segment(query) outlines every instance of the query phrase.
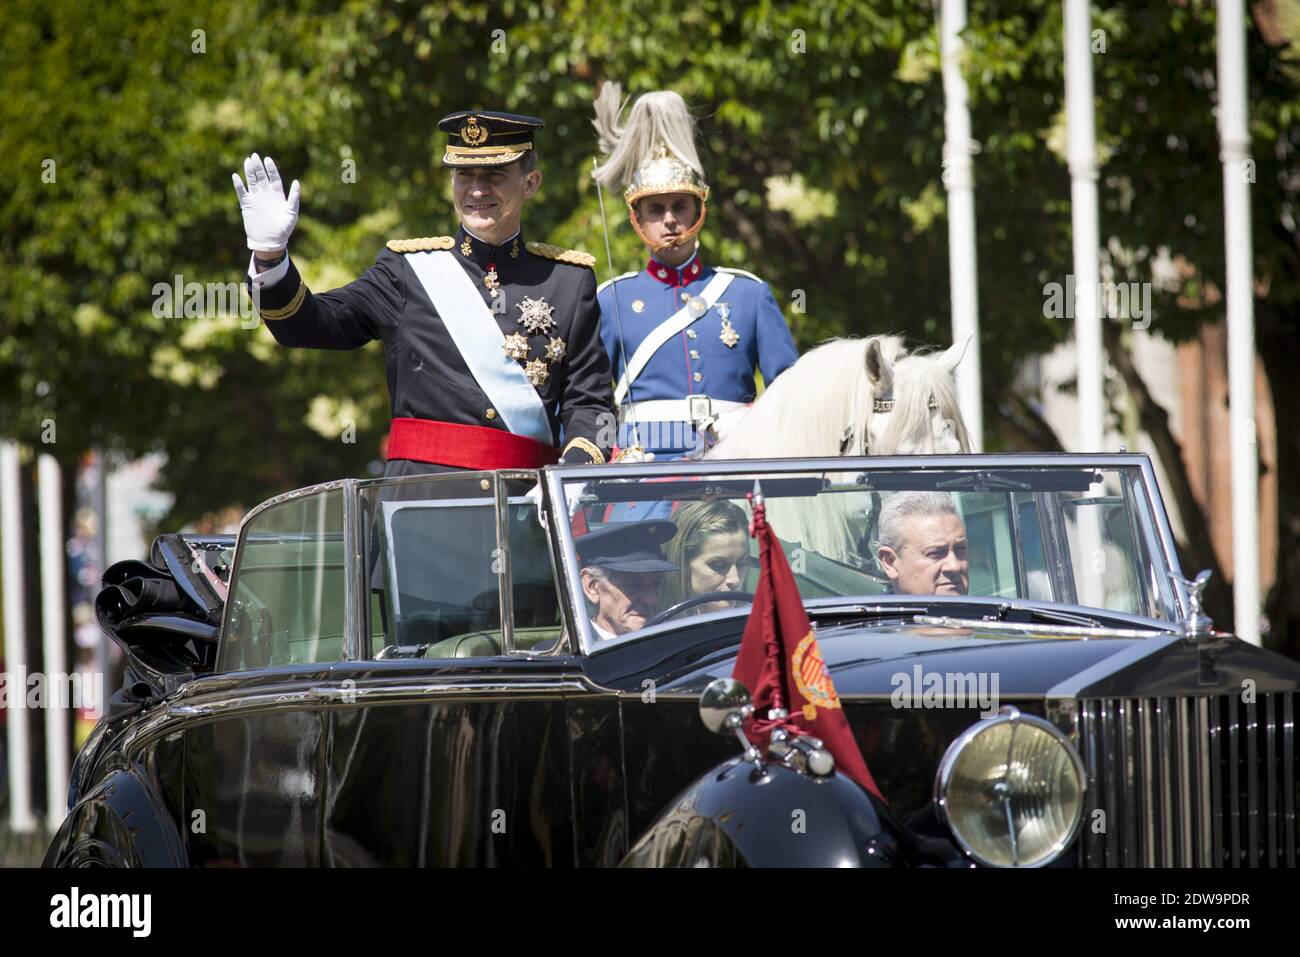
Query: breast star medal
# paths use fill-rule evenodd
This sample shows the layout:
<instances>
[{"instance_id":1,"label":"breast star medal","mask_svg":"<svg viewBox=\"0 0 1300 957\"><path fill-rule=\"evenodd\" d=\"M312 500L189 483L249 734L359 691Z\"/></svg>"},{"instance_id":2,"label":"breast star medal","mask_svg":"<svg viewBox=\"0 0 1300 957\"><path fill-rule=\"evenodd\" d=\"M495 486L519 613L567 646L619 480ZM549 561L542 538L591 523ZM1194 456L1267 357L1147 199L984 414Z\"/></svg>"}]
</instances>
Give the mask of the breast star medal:
<instances>
[{"instance_id":1,"label":"breast star medal","mask_svg":"<svg viewBox=\"0 0 1300 957\"><path fill-rule=\"evenodd\" d=\"M734 348L740 340L740 336L731 324L729 319L730 311L729 305L725 303L718 303L717 308L722 320L722 326L719 338L729 348Z\"/></svg>"},{"instance_id":2,"label":"breast star medal","mask_svg":"<svg viewBox=\"0 0 1300 957\"><path fill-rule=\"evenodd\" d=\"M551 362L559 362L563 357L565 353L566 347L564 340L558 337L552 337L546 348L546 359Z\"/></svg>"},{"instance_id":3,"label":"breast star medal","mask_svg":"<svg viewBox=\"0 0 1300 957\"><path fill-rule=\"evenodd\" d=\"M527 330L530 335L545 335L550 333L555 324L552 316L554 306L546 302L544 296L537 299L526 297L517 306L521 312L518 322Z\"/></svg>"},{"instance_id":4,"label":"breast star medal","mask_svg":"<svg viewBox=\"0 0 1300 957\"><path fill-rule=\"evenodd\" d=\"M505 338L503 347L506 354L510 359L521 360L528 358L529 345L527 339L522 335L516 332L511 334Z\"/></svg>"},{"instance_id":5,"label":"breast star medal","mask_svg":"<svg viewBox=\"0 0 1300 957\"><path fill-rule=\"evenodd\" d=\"M534 387L539 387L547 382L549 375L549 371L544 361L539 359L534 359L527 362L524 368L525 374Z\"/></svg>"}]
</instances>

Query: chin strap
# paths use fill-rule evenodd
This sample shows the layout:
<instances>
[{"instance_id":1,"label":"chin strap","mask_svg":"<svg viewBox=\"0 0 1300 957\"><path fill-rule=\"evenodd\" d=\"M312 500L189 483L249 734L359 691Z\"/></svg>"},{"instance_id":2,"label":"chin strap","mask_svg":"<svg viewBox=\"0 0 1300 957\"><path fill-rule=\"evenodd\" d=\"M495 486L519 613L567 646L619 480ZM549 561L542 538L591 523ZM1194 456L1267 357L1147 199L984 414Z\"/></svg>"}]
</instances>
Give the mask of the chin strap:
<instances>
[{"instance_id":1,"label":"chin strap","mask_svg":"<svg viewBox=\"0 0 1300 957\"><path fill-rule=\"evenodd\" d=\"M694 240L698 235L704 224L707 213L707 204L701 199L700 210L700 215L692 226L673 240L661 243L656 243L648 237L642 228L636 213L631 204L628 204L629 219L636 234L646 246L650 247L652 254L673 248L679 247Z\"/></svg>"}]
</instances>

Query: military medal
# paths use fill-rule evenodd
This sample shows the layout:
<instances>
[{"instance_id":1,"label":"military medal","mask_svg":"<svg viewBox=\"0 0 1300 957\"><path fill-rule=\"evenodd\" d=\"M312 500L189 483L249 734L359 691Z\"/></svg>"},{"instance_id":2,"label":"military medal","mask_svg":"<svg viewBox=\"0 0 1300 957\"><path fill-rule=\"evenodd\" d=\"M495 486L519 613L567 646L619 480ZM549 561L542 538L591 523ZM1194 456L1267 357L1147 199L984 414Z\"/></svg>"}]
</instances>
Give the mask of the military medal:
<instances>
[{"instance_id":1,"label":"military medal","mask_svg":"<svg viewBox=\"0 0 1300 957\"><path fill-rule=\"evenodd\" d=\"M499 277L494 263L489 265L488 269L483 280L485 287L495 296L499 290L500 284Z\"/></svg>"},{"instance_id":2,"label":"military medal","mask_svg":"<svg viewBox=\"0 0 1300 957\"><path fill-rule=\"evenodd\" d=\"M722 327L719 339L729 348L734 348L740 340L739 335L729 321L730 309L729 305L725 303L718 303L717 308L722 320Z\"/></svg>"},{"instance_id":3,"label":"military medal","mask_svg":"<svg viewBox=\"0 0 1300 957\"><path fill-rule=\"evenodd\" d=\"M503 347L506 354L510 359L520 360L528 358L529 345L527 339L522 335L516 332L511 334L505 338Z\"/></svg>"},{"instance_id":4,"label":"military medal","mask_svg":"<svg viewBox=\"0 0 1300 957\"><path fill-rule=\"evenodd\" d=\"M527 330L530 335L545 335L550 333L555 324L552 316L554 306L546 302L544 296L537 299L526 297L516 306L522 311L518 321Z\"/></svg>"},{"instance_id":5,"label":"military medal","mask_svg":"<svg viewBox=\"0 0 1300 957\"><path fill-rule=\"evenodd\" d=\"M552 337L546 348L546 357L548 361L554 362L558 362L565 356L566 346L564 340L558 337Z\"/></svg>"},{"instance_id":6,"label":"military medal","mask_svg":"<svg viewBox=\"0 0 1300 957\"><path fill-rule=\"evenodd\" d=\"M549 372L545 362L539 359L534 359L527 362L524 368L524 372L534 387L539 387L545 383L549 377Z\"/></svg>"},{"instance_id":7,"label":"military medal","mask_svg":"<svg viewBox=\"0 0 1300 957\"><path fill-rule=\"evenodd\" d=\"M722 328L719 339L729 348L734 348L741 338L727 319L723 319Z\"/></svg>"}]
</instances>

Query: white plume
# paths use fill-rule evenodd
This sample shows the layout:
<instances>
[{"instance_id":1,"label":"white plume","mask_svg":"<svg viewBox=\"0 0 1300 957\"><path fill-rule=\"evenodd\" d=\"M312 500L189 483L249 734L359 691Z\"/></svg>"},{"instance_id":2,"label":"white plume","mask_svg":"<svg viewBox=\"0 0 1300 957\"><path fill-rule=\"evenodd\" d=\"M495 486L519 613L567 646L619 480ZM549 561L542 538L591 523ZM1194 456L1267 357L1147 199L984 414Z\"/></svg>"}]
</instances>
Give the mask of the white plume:
<instances>
[{"instance_id":1,"label":"white plume","mask_svg":"<svg viewBox=\"0 0 1300 957\"><path fill-rule=\"evenodd\" d=\"M595 100L595 124L602 152L609 158L594 174L603 187L615 189L625 188L639 167L654 156L657 149L661 145L703 177L703 170L695 144L695 122L681 96L670 90L655 91L641 95L633 105L625 125L619 126L618 117L623 105L621 85L606 81Z\"/></svg>"}]
</instances>

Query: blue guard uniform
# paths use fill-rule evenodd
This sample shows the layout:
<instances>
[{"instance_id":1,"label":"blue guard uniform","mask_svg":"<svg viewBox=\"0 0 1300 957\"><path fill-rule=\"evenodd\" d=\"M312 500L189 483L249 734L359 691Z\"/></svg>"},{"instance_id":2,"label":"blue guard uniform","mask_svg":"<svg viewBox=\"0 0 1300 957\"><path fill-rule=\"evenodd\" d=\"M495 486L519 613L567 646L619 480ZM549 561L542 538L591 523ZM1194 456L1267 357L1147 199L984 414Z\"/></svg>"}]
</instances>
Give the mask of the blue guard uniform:
<instances>
[{"instance_id":1,"label":"blue guard uniform","mask_svg":"<svg viewBox=\"0 0 1300 957\"><path fill-rule=\"evenodd\" d=\"M651 255L644 270L615 278L598 288L602 336L616 384L614 398L619 410L618 444L623 450L641 448L661 459L701 456L717 437L728 413L754 400L756 368L768 384L799 358L792 337L768 285L750 272L710 265L701 259L698 238L706 218L709 192L695 143L695 124L681 95L666 89L641 95L631 107L625 124L619 119L624 103L620 85L607 81L595 101L595 126L607 161L594 172L599 185L622 190L630 224ZM684 212L682 199L693 200L693 219ZM663 260L682 261L676 268Z\"/></svg>"},{"instance_id":2,"label":"blue guard uniform","mask_svg":"<svg viewBox=\"0 0 1300 957\"><path fill-rule=\"evenodd\" d=\"M783 315L768 285L748 271L706 265L698 252L681 267L668 266L651 257L644 269L605 282L598 290L602 337L619 393L619 447L628 448L638 445L664 460L703 453L709 435L708 426L717 416L754 400L756 368L768 384L798 359L798 354ZM644 364L629 365L643 348Z\"/></svg>"}]
</instances>

